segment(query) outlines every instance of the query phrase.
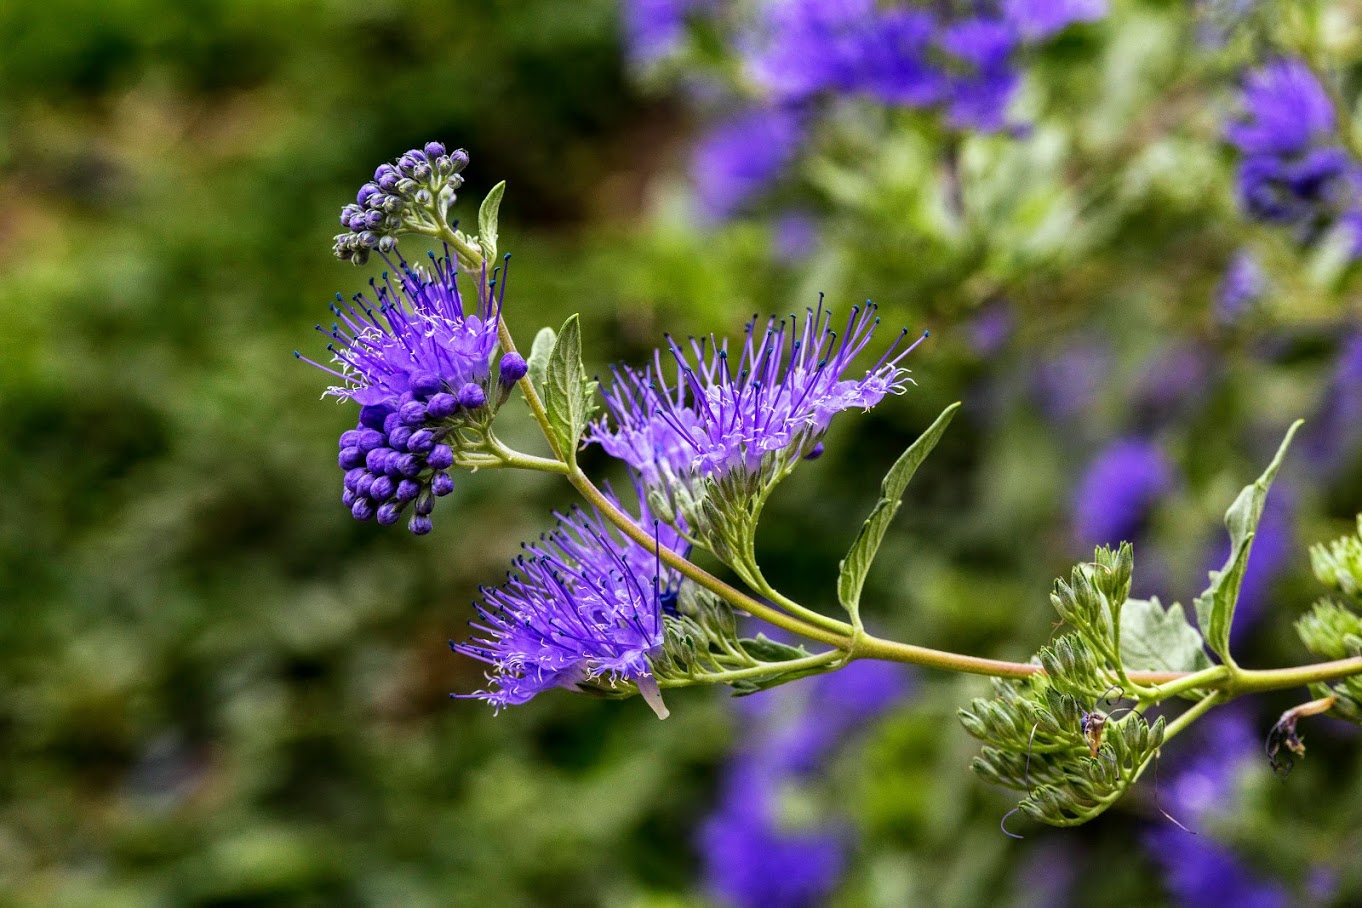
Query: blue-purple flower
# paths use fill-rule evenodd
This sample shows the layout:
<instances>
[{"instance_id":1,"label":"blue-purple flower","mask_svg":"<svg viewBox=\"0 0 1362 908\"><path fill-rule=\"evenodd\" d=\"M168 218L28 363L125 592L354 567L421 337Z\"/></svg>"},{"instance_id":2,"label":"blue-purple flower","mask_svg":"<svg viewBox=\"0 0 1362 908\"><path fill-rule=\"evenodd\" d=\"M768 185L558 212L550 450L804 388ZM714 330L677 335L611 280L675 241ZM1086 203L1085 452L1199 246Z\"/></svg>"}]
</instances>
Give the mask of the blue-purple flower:
<instances>
[{"instance_id":1,"label":"blue-purple flower","mask_svg":"<svg viewBox=\"0 0 1362 908\"><path fill-rule=\"evenodd\" d=\"M1073 22L1096 19L1106 14L1105 0L1006 0L1002 3L967 4L965 10L881 6L870 0L776 0L763 6L757 27L740 42L750 76L776 105L802 104L818 94L865 95L886 104L919 108L944 105L949 122L957 127L993 131L1006 125L1006 109L1019 81L1016 53L1025 42L1044 40Z\"/></svg>"},{"instance_id":2,"label":"blue-purple flower","mask_svg":"<svg viewBox=\"0 0 1362 908\"><path fill-rule=\"evenodd\" d=\"M482 589L484 601L478 608L480 618L472 626L479 635L464 643L451 643L452 650L490 664L488 688L470 695L500 707L522 704L551 688L612 690L633 684L660 716L667 715L648 658L664 641L663 603L679 580L653 553L627 539L598 514L579 511L558 517L556 529L529 545L503 587ZM658 545L686 552L686 546L671 529L658 527Z\"/></svg>"},{"instance_id":3,"label":"blue-purple flower","mask_svg":"<svg viewBox=\"0 0 1362 908\"><path fill-rule=\"evenodd\" d=\"M1075 536L1083 543L1113 545L1132 540L1138 535L1154 503L1173 486L1174 478L1173 468L1156 444L1140 437L1116 440L1099 453L1080 482L1074 505Z\"/></svg>"},{"instance_id":4,"label":"blue-purple flower","mask_svg":"<svg viewBox=\"0 0 1362 908\"><path fill-rule=\"evenodd\" d=\"M755 320L748 324L743 349L731 358L727 341L692 339L687 350L670 341L670 357L676 364L675 379L668 379L661 351L651 366L640 371L627 366L614 368L615 382L602 393L615 426L603 421L594 424L588 437L611 455L629 464L650 487L666 486L673 477L722 476L737 470L758 474L769 456L784 469L811 453L836 413L853 408L870 409L890 393L902 393L910 379L900 362L917 344L903 345L906 329L859 379L844 379L854 359L870 342L879 321L874 305L855 309L840 334L832 329L831 314L819 307L804 319L768 320L763 330Z\"/></svg>"},{"instance_id":5,"label":"blue-purple flower","mask_svg":"<svg viewBox=\"0 0 1362 908\"><path fill-rule=\"evenodd\" d=\"M409 506L414 511L408 526L417 535L430 532L434 499L452 492L453 483L446 471L455 463L458 427L488 420L502 395L491 378L491 359L496 348L500 304L488 289L479 291L475 309L466 313L453 261L432 256L429 270L400 260L395 274L385 273L381 282L371 281L373 299L358 294L350 302L339 296L331 308L337 320L330 328L317 327L328 338L334 369L295 354L339 380L325 394L352 400L361 406L357 427L341 434L339 464L345 472L343 502L358 521L374 518L382 525L393 525ZM500 363L501 377L523 371L523 359L510 353Z\"/></svg>"},{"instance_id":6,"label":"blue-purple flower","mask_svg":"<svg viewBox=\"0 0 1362 908\"><path fill-rule=\"evenodd\" d=\"M804 116L794 108L762 107L742 111L715 125L694 149L692 164L692 178L704 213L710 218L722 220L731 217L774 183L795 158L805 138Z\"/></svg>"},{"instance_id":7,"label":"blue-purple flower","mask_svg":"<svg viewBox=\"0 0 1362 908\"><path fill-rule=\"evenodd\" d=\"M1333 104L1325 90L1304 62L1283 58L1248 74L1243 93L1244 117L1226 127L1226 136L1241 152L1238 180L1240 197L1247 211L1256 218L1295 227L1302 242L1311 242L1357 204L1358 168L1340 143Z\"/></svg>"},{"instance_id":8,"label":"blue-purple flower","mask_svg":"<svg viewBox=\"0 0 1362 908\"><path fill-rule=\"evenodd\" d=\"M864 52L875 35L878 14L874 0L777 0L762 6L757 27L740 41L751 77L775 103L801 102L825 91L853 92L860 88L857 77Z\"/></svg>"},{"instance_id":9,"label":"blue-purple flower","mask_svg":"<svg viewBox=\"0 0 1362 908\"><path fill-rule=\"evenodd\" d=\"M728 769L722 787L719 806L702 827L699 844L704 857L706 885L718 903L735 908L809 908L824 904L844 874L850 843L850 830L841 822L802 825L783 821L781 808L782 778L751 757L739 757Z\"/></svg>"},{"instance_id":10,"label":"blue-purple flower","mask_svg":"<svg viewBox=\"0 0 1362 908\"><path fill-rule=\"evenodd\" d=\"M941 47L950 59L946 97L947 119L954 126L996 132L1006 124L1008 105L1020 79L1011 58L1018 45L1018 36L1015 30L1004 20L977 17L950 24L941 31Z\"/></svg>"}]
</instances>

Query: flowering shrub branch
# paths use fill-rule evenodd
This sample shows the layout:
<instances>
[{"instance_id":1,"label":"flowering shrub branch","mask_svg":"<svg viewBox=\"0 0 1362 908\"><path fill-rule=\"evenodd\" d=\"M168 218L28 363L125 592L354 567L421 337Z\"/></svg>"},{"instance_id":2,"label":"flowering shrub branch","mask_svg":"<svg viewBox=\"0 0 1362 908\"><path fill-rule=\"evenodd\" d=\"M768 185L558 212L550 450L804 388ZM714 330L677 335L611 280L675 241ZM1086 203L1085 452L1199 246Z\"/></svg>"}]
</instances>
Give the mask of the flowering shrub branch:
<instances>
[{"instance_id":1,"label":"flowering shrub branch","mask_svg":"<svg viewBox=\"0 0 1362 908\"><path fill-rule=\"evenodd\" d=\"M392 524L409 505L413 533L429 533L434 500L451 490L450 468L515 468L562 475L590 509L558 516L558 527L527 548L503 587L485 590L474 639L453 649L489 664L488 689L471 694L501 709L556 687L611 696L639 693L661 717L667 714L661 690L700 684L728 684L739 696L868 658L991 676L995 696L976 700L959 714L967 730L985 743L974 767L987 779L1025 793L1017 809L1052 825L1077 825L1102 813L1134 784L1167 742L1216 705L1247 693L1309 685L1334 715L1362 720L1362 540L1345 540L1314 551L1315 572L1342 598L1322 601L1299 625L1308 648L1331 661L1272 671L1240 668L1230 650L1230 632L1250 550L1272 483L1300 423L1293 425L1264 475L1244 489L1226 514L1231 552L1196 603L1196 627L1178 605L1131 598L1132 546L1102 547L1055 585L1050 599L1067 630L1025 663L988 659L879 638L865 630L859 609L863 584L910 480L947 428L959 405L951 405L895 463L882 483L881 496L841 564L836 592L849 621L825 616L777 591L761 573L755 549L756 528L768 497L801 462L821 455L823 435L837 412L874 406L911 383L902 362L926 335L909 344L904 330L859 378L851 364L872 342L879 320L872 305L857 309L839 330L821 304L804 318L749 323L741 351L716 338L669 344L642 371L621 366L603 392L584 370L578 318L537 334L528 359L520 354L503 316L510 256L496 264L501 183L480 206L477 235L465 234L447 219L468 155L431 143L380 169L343 213L337 255L359 263L378 251L398 277L370 283L374 294L332 307L339 321L327 332L335 368L316 364L341 382L328 392L360 404L359 425L340 439L346 505L357 519ZM546 458L509 449L494 433L495 416L518 387L552 454ZM591 481L576 459L582 444L597 444L625 465L636 489L636 508ZM447 252L424 269L397 256L398 237L412 232L442 242ZM689 556L696 547L709 551L746 583L746 593L697 565ZM742 614L766 623L799 644L739 633ZM1150 717L1146 712L1181 697L1196 701L1189 709ZM470 277L475 305L466 311L458 275ZM1288 744L1303 753L1292 722ZM596 418L603 397L610 418Z\"/></svg>"}]
</instances>

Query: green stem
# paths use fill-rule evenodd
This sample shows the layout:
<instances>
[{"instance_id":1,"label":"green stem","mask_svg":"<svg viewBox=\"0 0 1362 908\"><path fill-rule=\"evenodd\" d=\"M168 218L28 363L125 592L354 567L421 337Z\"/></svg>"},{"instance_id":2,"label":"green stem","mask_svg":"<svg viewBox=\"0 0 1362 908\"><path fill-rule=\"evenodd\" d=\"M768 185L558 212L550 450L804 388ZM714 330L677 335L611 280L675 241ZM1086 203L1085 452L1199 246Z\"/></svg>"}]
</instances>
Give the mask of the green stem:
<instances>
[{"instance_id":1,"label":"green stem","mask_svg":"<svg viewBox=\"0 0 1362 908\"><path fill-rule=\"evenodd\" d=\"M1042 670L1038 665L970 656L852 633L849 625L808 610L771 590L772 598L808 617L791 615L736 589L670 549L659 545L655 538L605 496L575 464L575 452L564 452L556 441L546 409L528 375L518 383L534 417L553 452L554 460L511 452L509 465L565 475L574 488L629 538L643 547L656 549L664 563L737 608L786 631L835 648L839 657L880 659L957 672L1008 678L1026 678ZM1134 685L1153 686L1164 697L1199 687L1215 687L1214 691L1169 726L1168 738L1210 707L1215 698L1321 683L1362 673L1362 656L1288 669L1231 671L1224 665L1196 673L1174 672L1130 672L1126 675ZM482 268L481 252L460 238L443 223L438 234L475 268ZM498 338L504 352L517 352L504 318L498 322ZM801 660L781 664L786 671ZM823 653L816 657L831 660L833 654Z\"/></svg>"},{"instance_id":2,"label":"green stem","mask_svg":"<svg viewBox=\"0 0 1362 908\"><path fill-rule=\"evenodd\" d=\"M1211 687L1221 684L1230 678L1231 672L1226 666L1218 665L1200 671L1184 675L1176 680L1145 689L1142 693L1145 697L1157 702L1187 691L1204 687Z\"/></svg>"},{"instance_id":3,"label":"green stem","mask_svg":"<svg viewBox=\"0 0 1362 908\"><path fill-rule=\"evenodd\" d=\"M705 675L702 683L726 683L820 667L843 658L845 654L839 650L832 650L809 656L776 663L767 663L750 668L729 670ZM663 688L686 687L696 683L685 679L659 679L658 684Z\"/></svg>"},{"instance_id":4,"label":"green stem","mask_svg":"<svg viewBox=\"0 0 1362 908\"><path fill-rule=\"evenodd\" d=\"M857 642L853 651L853 658L870 658L900 662L958 672L1008 678L1026 678L1042 670L1039 665L1004 661L952 653L875 637L871 635L864 635Z\"/></svg>"},{"instance_id":5,"label":"green stem","mask_svg":"<svg viewBox=\"0 0 1362 908\"><path fill-rule=\"evenodd\" d=\"M1362 673L1362 655L1328 662L1291 668L1264 670L1240 669L1233 688L1233 694L1254 693L1334 681Z\"/></svg>"},{"instance_id":6,"label":"green stem","mask_svg":"<svg viewBox=\"0 0 1362 908\"><path fill-rule=\"evenodd\" d=\"M1175 737L1218 702L1224 698L1223 692L1213 691L1205 696L1195 704L1180 715L1165 728L1164 738L1165 743Z\"/></svg>"}]
</instances>

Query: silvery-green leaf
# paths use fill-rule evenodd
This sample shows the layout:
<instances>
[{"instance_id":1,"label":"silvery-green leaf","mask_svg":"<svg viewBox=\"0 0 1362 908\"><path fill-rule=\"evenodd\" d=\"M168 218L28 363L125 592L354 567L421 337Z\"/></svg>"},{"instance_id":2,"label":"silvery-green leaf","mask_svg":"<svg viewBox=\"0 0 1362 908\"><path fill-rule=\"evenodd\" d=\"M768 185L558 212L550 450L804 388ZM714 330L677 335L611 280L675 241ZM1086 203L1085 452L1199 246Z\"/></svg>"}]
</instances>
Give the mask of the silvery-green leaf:
<instances>
[{"instance_id":1,"label":"silvery-green leaf","mask_svg":"<svg viewBox=\"0 0 1362 908\"><path fill-rule=\"evenodd\" d=\"M916 470L939 441L960 405L958 401L946 408L935 421L901 456L890 469L882 482L881 497L866 520L840 566L838 593L841 604L854 618L858 614L860 597L866 577L889 525L901 505L901 497Z\"/></svg>"},{"instance_id":2,"label":"silvery-green leaf","mask_svg":"<svg viewBox=\"0 0 1362 908\"><path fill-rule=\"evenodd\" d=\"M549 360L558 336L551 327L543 327L535 336L527 362L529 376L534 387L542 391Z\"/></svg>"},{"instance_id":3,"label":"silvery-green leaf","mask_svg":"<svg viewBox=\"0 0 1362 908\"><path fill-rule=\"evenodd\" d=\"M1231 550L1221 570L1210 572L1210 585L1195 601L1198 620L1207 645L1226 663L1234 664L1229 652L1229 635L1235 608L1249 557L1252 541L1263 512L1268 492L1288 448L1302 421L1297 421L1290 428L1268 468L1254 483L1244 488L1226 513L1225 522L1230 534Z\"/></svg>"},{"instance_id":4,"label":"silvery-green leaf","mask_svg":"<svg viewBox=\"0 0 1362 908\"><path fill-rule=\"evenodd\" d=\"M1194 672L1211 666L1211 662L1204 650L1201 635L1189 623L1180 604L1174 603L1165 610L1156 597L1149 600L1128 599L1121 611L1121 661L1127 670L1144 671Z\"/></svg>"},{"instance_id":5,"label":"silvery-green leaf","mask_svg":"<svg viewBox=\"0 0 1362 908\"><path fill-rule=\"evenodd\" d=\"M559 332L545 370L543 397L551 426L565 458L574 460L581 437L595 410L594 396L596 383L588 379L582 362L579 318L575 313L564 324Z\"/></svg>"},{"instance_id":6,"label":"silvery-green leaf","mask_svg":"<svg viewBox=\"0 0 1362 908\"><path fill-rule=\"evenodd\" d=\"M492 188L481 204L478 215L479 229L479 243L483 251L484 259L489 262L496 258L497 252L499 206L505 191L505 181L501 181Z\"/></svg>"}]
</instances>

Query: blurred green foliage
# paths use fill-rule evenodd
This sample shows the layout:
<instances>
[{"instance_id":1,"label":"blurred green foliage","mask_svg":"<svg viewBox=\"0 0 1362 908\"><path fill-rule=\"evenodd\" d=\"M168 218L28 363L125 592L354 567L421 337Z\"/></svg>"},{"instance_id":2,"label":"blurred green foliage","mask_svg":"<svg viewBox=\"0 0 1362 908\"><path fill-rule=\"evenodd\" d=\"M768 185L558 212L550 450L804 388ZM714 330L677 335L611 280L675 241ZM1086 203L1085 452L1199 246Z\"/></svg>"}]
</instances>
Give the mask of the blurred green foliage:
<instances>
[{"instance_id":1,"label":"blurred green foliage","mask_svg":"<svg viewBox=\"0 0 1362 908\"><path fill-rule=\"evenodd\" d=\"M701 901L692 838L733 735L725 705L700 690L676 695L665 724L640 705L551 695L499 716L445 694L477 687L480 667L449 655L479 584L494 581L567 493L541 476L465 475L428 539L355 523L341 506L334 440L353 414L315 401L324 380L292 359L336 290L355 291L366 275L328 257L337 212L376 164L433 137L470 149L463 216L496 180L508 180L500 246L515 253L507 317L521 339L580 310L592 368L646 353L663 332L734 332L749 314L874 297L891 320L934 330L913 363L919 386L903 398L833 429L825 458L793 477L771 504L762 537L768 577L801 600L831 607L836 566L895 456L953 399L967 406L916 481L865 592L866 621L880 633L967 652L1025 659L1050 633L1048 582L1081 554L1066 526L1074 479L1100 443L1131 427L1131 391L1172 338L1193 338L1218 350L1217 377L1160 437L1188 477L1150 530L1169 554L1167 601L1199 590L1202 546L1288 422L1321 406L1337 331L1359 317L1354 274L1240 218L1231 191L1231 158L1217 140L1238 70L1259 51L1248 37L1206 51L1190 4L1120 1L1109 22L1067 36L1037 59L1021 105L1038 123L1030 137L948 137L922 117L851 107L821 141L790 195L819 214L819 249L795 266L773 257L771 227L757 218L710 230L695 226L679 165L693 126L678 99L637 89L623 67L611 0L461 2L54 0L0 5L0 188L0 310L0 901L18 904L682 905ZM1156 814L1141 798L1079 834L1041 832L1016 845L996 831L1007 800L969 775L970 741L952 716L984 686L975 679L927 677L915 706L898 714L836 775L865 832L845 904L1041 904L1058 867L1076 867L1075 904L1150 905L1163 895L1136 843ZM1362 813L1362 751L1321 729L1287 788L1253 773L1228 837L1264 868L1297 885L1320 865L1338 872L1340 905L1362 890L1355 863ZM1077 341L1097 337L1113 354L1081 422L1060 430L1026 394L1024 376ZM1241 330L1216 327L1209 303L1230 252L1245 241L1264 254L1276 290L1268 310ZM1289 626L1314 595L1303 544L1241 663L1267 666L1304 660ZM1310 484L1299 527L1305 541L1341 535L1362 503L1356 469ZM1016 307L1017 334L1000 352L982 356L968 344L969 319L1000 298ZM1292 701L1262 697L1264 718ZM507 433L532 445L528 421Z\"/></svg>"}]
</instances>

